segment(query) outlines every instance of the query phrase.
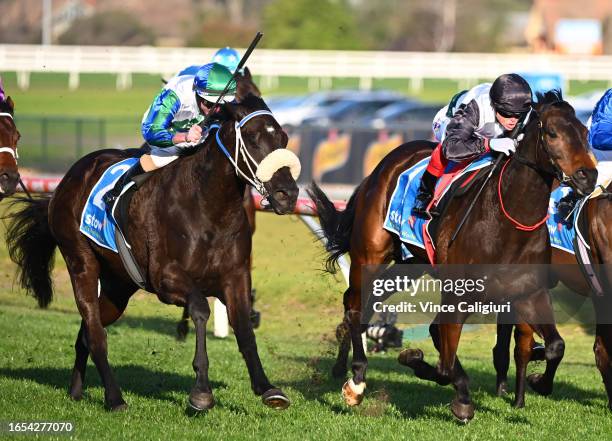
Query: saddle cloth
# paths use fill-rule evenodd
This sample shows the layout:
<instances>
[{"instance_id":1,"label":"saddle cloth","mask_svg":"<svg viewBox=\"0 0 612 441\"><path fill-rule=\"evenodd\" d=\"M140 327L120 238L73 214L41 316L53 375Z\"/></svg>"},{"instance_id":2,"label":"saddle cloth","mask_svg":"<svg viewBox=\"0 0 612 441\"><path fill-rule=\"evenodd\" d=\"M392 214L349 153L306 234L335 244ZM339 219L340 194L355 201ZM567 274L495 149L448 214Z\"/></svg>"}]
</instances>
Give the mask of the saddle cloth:
<instances>
[{"instance_id":1,"label":"saddle cloth","mask_svg":"<svg viewBox=\"0 0 612 441\"><path fill-rule=\"evenodd\" d=\"M427 250L429 244L435 249L434 242L429 230L430 220L415 216L412 213L421 178L428 164L430 158L426 157L398 176L396 187L391 198L383 226L387 230L397 235L402 243L402 256L404 260L413 257L405 244L410 244ZM438 181L435 192L434 201L441 201L447 194L452 185L463 177L489 166L493 161L492 155L486 154L472 162L459 168L456 163L449 164L445 174ZM428 254L433 264L433 256L428 249Z\"/></svg>"},{"instance_id":2,"label":"saddle cloth","mask_svg":"<svg viewBox=\"0 0 612 441\"><path fill-rule=\"evenodd\" d=\"M429 161L428 156L402 173L398 178L396 187L391 198L383 226L387 230L397 235L401 242L402 259L414 257L405 244L413 245L428 251L430 262L434 263L435 249L431 225L431 220L418 217L411 214L421 178ZM570 219L566 221L559 216L557 206L558 201L572 190L566 186L559 186L551 195L549 206L549 212L550 216L547 221L547 225L552 246L574 254L574 240L577 230L582 243L586 243L577 226L577 222L587 200L601 194L601 187L597 187L589 197L579 201ZM447 173L439 179L436 188L434 201L439 201L438 206L444 203L443 198L448 195L452 185L467 175L488 166L493 163L493 158L490 154L486 154L461 169L456 169L457 165L451 163L447 169ZM604 164L599 162L600 178L598 182L605 188L610 182L608 165L612 167L612 163L608 163L603 174L601 168Z\"/></svg>"},{"instance_id":3,"label":"saddle cloth","mask_svg":"<svg viewBox=\"0 0 612 441\"><path fill-rule=\"evenodd\" d=\"M115 238L115 224L112 219L107 217L105 204L102 198L108 191L112 189L117 181L132 165L140 159L135 157L126 159L112 165L104 172L92 189L89 195L81 216L80 231L97 244L118 253L117 244Z\"/></svg>"}]
</instances>

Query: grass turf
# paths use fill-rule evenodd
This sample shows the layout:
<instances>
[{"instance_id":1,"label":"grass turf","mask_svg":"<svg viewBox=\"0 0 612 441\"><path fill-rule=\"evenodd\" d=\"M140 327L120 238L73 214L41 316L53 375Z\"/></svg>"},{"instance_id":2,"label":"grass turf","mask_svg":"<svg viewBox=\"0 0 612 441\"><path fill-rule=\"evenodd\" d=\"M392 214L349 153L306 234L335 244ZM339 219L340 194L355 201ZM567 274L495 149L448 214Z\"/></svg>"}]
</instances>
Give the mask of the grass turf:
<instances>
[{"instance_id":1,"label":"grass turf","mask_svg":"<svg viewBox=\"0 0 612 441\"><path fill-rule=\"evenodd\" d=\"M498 398L493 395L495 378L490 356L494 340L494 327L484 326L463 335L459 355L470 377L477 415L466 427L455 423L448 408L454 390L422 381L396 362L397 352L370 356L367 397L359 408L346 408L339 394L342 382L329 377L335 354L333 331L341 315L342 282L320 272L322 251L298 218L259 214L254 243L254 286L258 289L257 306L263 315L261 328L256 331L260 356L269 378L289 395L293 405L284 413L268 409L251 393L247 372L233 338L222 340L209 337L210 375L217 404L210 412L195 417L185 414L186 399L195 377L191 367L194 349L193 331L184 344L174 341L174 328L181 311L161 304L153 296L137 292L121 321L108 328L109 359L130 408L122 413L109 413L103 409L103 390L93 363L89 362L84 399L75 403L66 396L74 356L73 347L80 319L75 307L64 263L58 255L55 277L56 297L49 310L41 310L12 283L14 267L1 247L0 300L0 387L1 393L0 421L72 421L75 425L74 439L128 439L132 440L203 439L479 439L605 439L612 431L612 421L599 374L594 365L591 336L580 327L562 326L561 331L567 342L566 357L559 370L553 395L547 399L528 392L526 409L516 410L510 406L512 396ZM410 344L423 349L428 360L434 361L435 351L428 339ZM543 365L533 365L528 371L543 371Z\"/></svg>"}]
</instances>

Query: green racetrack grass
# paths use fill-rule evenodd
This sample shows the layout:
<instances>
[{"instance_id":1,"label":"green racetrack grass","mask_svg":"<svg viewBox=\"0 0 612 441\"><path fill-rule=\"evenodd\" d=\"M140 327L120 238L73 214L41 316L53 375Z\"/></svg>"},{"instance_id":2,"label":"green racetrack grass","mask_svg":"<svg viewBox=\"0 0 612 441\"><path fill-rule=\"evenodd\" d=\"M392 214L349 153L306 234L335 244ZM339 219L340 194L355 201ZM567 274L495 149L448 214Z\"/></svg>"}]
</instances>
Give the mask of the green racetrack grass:
<instances>
[{"instance_id":1,"label":"green racetrack grass","mask_svg":"<svg viewBox=\"0 0 612 441\"><path fill-rule=\"evenodd\" d=\"M1 421L45 420L74 422L76 429L72 437L83 440L114 439L144 440L259 439L401 440L488 439L609 439L612 429L612 417L592 352L593 336L578 326L565 325L559 329L566 340L566 356L560 368L552 397L545 398L528 391L525 410L511 408L512 395L502 398L494 397L495 379L490 353L494 342L494 328L487 325L463 334L459 355L470 377L477 417L466 426L453 421L448 405L454 396L453 389L422 381L396 362L398 351L370 356L367 395L361 407L346 408L340 395L342 381L332 379L329 373L335 356L334 330L341 317L341 297L345 283L321 272L322 250L296 216L282 217L259 213L254 243L254 285L257 289L257 307L262 313L262 326L256 331L259 350L268 377L292 399L292 406L284 412L267 409L251 391L246 369L233 338L222 340L208 336L211 379L217 406L207 413L195 417L186 415L186 399L195 377L191 365L194 349L193 331L184 343L175 342L174 329L181 310L159 303L155 297L139 292L132 300L122 320L108 328L109 359L129 407L124 413L110 413L103 409L103 390L95 367L89 362L84 399L75 403L68 398L67 391L74 355L73 346L80 320L75 307L64 263L59 257L55 271L56 297L49 310L37 310L34 300L13 286L14 267L2 245L0 283L0 361ZM409 344L423 349L427 360L435 362L435 351L428 339ZM543 364L531 365L528 372L543 372ZM514 370L511 365L511 389Z\"/></svg>"}]
</instances>

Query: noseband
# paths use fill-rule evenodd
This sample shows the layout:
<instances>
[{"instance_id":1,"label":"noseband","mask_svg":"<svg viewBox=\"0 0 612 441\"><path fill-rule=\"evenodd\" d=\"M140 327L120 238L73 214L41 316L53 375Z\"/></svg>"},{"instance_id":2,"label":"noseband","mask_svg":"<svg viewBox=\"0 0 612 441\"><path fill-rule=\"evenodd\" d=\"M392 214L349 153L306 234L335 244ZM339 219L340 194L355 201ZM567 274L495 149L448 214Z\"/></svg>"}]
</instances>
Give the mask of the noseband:
<instances>
[{"instance_id":1,"label":"noseband","mask_svg":"<svg viewBox=\"0 0 612 441\"><path fill-rule=\"evenodd\" d=\"M4 146L0 147L0 153L7 153L11 154L17 164L18 155L17 151L17 147L13 148L9 146ZM13 120L13 115L7 112L0 112L0 117L7 117Z\"/></svg>"}]
</instances>

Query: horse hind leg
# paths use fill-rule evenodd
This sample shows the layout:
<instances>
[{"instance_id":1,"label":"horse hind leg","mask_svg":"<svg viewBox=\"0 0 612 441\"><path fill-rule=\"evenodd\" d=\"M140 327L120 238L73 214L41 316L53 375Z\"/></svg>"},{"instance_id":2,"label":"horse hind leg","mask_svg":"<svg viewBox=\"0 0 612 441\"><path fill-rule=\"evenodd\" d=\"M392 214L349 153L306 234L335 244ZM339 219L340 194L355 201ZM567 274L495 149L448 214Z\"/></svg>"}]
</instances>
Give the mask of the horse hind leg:
<instances>
[{"instance_id":1,"label":"horse hind leg","mask_svg":"<svg viewBox=\"0 0 612 441\"><path fill-rule=\"evenodd\" d=\"M126 295L124 302L113 302L103 291L98 299L98 284L99 266L93 254L80 255L76 258L62 250L69 270L77 304L82 317L81 327L75 343L75 350L76 354L69 393L72 398L77 400L81 398L87 360L90 354L100 374L105 390L105 406L111 410L122 410L127 406L112 373L108 360L107 352L107 341L104 326L113 322L122 314L131 293Z\"/></svg>"},{"instance_id":2,"label":"horse hind leg","mask_svg":"<svg viewBox=\"0 0 612 441\"><path fill-rule=\"evenodd\" d=\"M348 357L351 347L350 327L347 320L343 320L336 328L336 336L338 343L338 352L335 364L332 368L332 376L335 378L344 378L348 370Z\"/></svg>"}]
</instances>

